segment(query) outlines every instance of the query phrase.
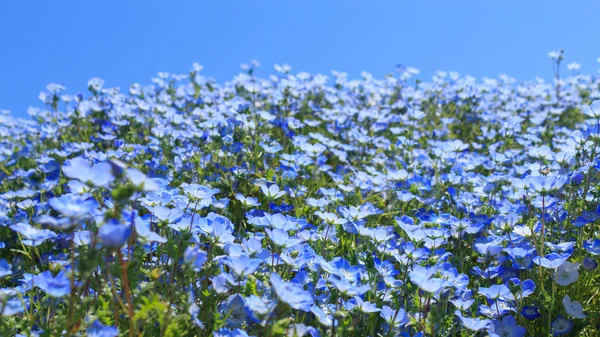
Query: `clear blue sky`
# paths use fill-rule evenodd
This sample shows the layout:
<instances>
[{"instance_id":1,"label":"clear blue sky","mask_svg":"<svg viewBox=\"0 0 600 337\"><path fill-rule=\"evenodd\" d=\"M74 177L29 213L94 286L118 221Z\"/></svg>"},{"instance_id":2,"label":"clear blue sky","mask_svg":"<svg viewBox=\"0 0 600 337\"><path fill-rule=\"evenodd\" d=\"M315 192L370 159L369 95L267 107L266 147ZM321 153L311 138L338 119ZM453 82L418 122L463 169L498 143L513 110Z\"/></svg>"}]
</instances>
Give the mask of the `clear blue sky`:
<instances>
[{"instance_id":1,"label":"clear blue sky","mask_svg":"<svg viewBox=\"0 0 600 337\"><path fill-rule=\"evenodd\" d=\"M437 70L453 70L478 77L493 77L503 73L521 79L532 79L536 76L550 78L552 69L546 52L564 48L567 62L576 61L582 64L581 72L597 73L600 65L596 60L600 55L600 1L521 0L485 1L370 0L360 1L311 0L295 1L236 1L230 0L194 1L110 0L52 1L0 0L0 109L7 109L23 117L28 106L39 106L38 95L49 82L62 83L72 93L84 90L88 79L98 76L106 80L106 86L127 88L133 82L146 83L158 72L185 73L195 61L205 65L205 74L224 82L240 71L239 64L255 59L263 63L259 75L271 72L275 63L289 63L293 70L327 73L332 70L345 71L356 77L364 70L380 76L392 72L398 62L422 69L419 78L428 79Z\"/></svg>"}]
</instances>

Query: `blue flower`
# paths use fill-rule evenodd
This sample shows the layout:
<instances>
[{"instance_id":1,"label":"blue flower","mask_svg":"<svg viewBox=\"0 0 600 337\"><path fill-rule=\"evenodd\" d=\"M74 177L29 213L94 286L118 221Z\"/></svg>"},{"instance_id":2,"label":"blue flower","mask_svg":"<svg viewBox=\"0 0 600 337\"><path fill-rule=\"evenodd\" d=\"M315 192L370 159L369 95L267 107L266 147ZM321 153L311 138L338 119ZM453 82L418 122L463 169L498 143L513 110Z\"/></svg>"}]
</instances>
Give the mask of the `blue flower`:
<instances>
[{"instance_id":1,"label":"blue flower","mask_svg":"<svg viewBox=\"0 0 600 337\"><path fill-rule=\"evenodd\" d=\"M363 301L359 296L355 296L346 303L353 304L353 308L358 308L361 312L365 313L369 313L380 312L381 310L374 303ZM348 309L351 310L353 309Z\"/></svg>"},{"instance_id":2,"label":"blue flower","mask_svg":"<svg viewBox=\"0 0 600 337\"><path fill-rule=\"evenodd\" d=\"M514 297L509 288L506 285L503 284L499 285L493 285L488 288L484 287L481 287L478 289L478 293L487 297L488 299L493 300L499 299L506 300L514 300Z\"/></svg>"},{"instance_id":3,"label":"blue flower","mask_svg":"<svg viewBox=\"0 0 600 337\"><path fill-rule=\"evenodd\" d=\"M275 302L271 302L255 295L251 295L245 299L246 304L253 313L261 317L265 317L269 315L275 308Z\"/></svg>"},{"instance_id":4,"label":"blue flower","mask_svg":"<svg viewBox=\"0 0 600 337\"><path fill-rule=\"evenodd\" d=\"M73 194L66 194L59 197L50 199L48 203L53 209L60 213L64 216L77 219L88 215L91 211L95 210L99 206L95 199L78 196Z\"/></svg>"},{"instance_id":5,"label":"blue flower","mask_svg":"<svg viewBox=\"0 0 600 337\"><path fill-rule=\"evenodd\" d=\"M213 337L249 337L249 335L243 330L239 329L231 330L224 328L219 330L218 330L213 333Z\"/></svg>"},{"instance_id":6,"label":"blue flower","mask_svg":"<svg viewBox=\"0 0 600 337\"><path fill-rule=\"evenodd\" d=\"M304 289L301 285L296 283L283 281L279 275L273 272L270 277L270 281L277 296L281 301L289 305L290 307L307 312L311 311L311 308L314 302L312 294Z\"/></svg>"},{"instance_id":7,"label":"blue flower","mask_svg":"<svg viewBox=\"0 0 600 337\"><path fill-rule=\"evenodd\" d=\"M97 187L104 187L109 185L113 180L112 169L110 164L105 162L97 164L92 167L87 160L81 157L76 157L66 162L62 168L63 172L67 177L78 180L83 183L90 184Z\"/></svg>"},{"instance_id":8,"label":"blue flower","mask_svg":"<svg viewBox=\"0 0 600 337\"><path fill-rule=\"evenodd\" d=\"M533 263L533 259L535 256L535 249L526 249L518 247L511 247L503 249L509 255L509 259L513 262L513 267L519 269L528 269L532 267Z\"/></svg>"},{"instance_id":9,"label":"blue flower","mask_svg":"<svg viewBox=\"0 0 600 337\"><path fill-rule=\"evenodd\" d=\"M597 261L591 258L587 257L585 258L584 258L582 263L582 267L587 270L593 270L597 268L598 266L598 265Z\"/></svg>"},{"instance_id":10,"label":"blue flower","mask_svg":"<svg viewBox=\"0 0 600 337\"><path fill-rule=\"evenodd\" d=\"M565 176L534 176L529 178L530 188L540 193L546 193L554 190L559 189L566 183L568 178Z\"/></svg>"},{"instance_id":11,"label":"blue flower","mask_svg":"<svg viewBox=\"0 0 600 337\"><path fill-rule=\"evenodd\" d=\"M277 199L281 197L287 193L285 191L281 191L277 184L271 184L271 185L267 187L267 185L262 185L260 186L261 190L266 197L270 199Z\"/></svg>"},{"instance_id":12,"label":"blue flower","mask_svg":"<svg viewBox=\"0 0 600 337\"><path fill-rule=\"evenodd\" d=\"M600 239L595 239L594 241L590 241L586 240L583 245L583 246L590 254L595 255L600 255Z\"/></svg>"},{"instance_id":13,"label":"blue flower","mask_svg":"<svg viewBox=\"0 0 600 337\"><path fill-rule=\"evenodd\" d=\"M41 289L45 292L51 297L60 298L65 296L71 292L71 281L69 277L63 272L58 273L54 278L50 271L46 271L34 277L33 284Z\"/></svg>"},{"instance_id":14,"label":"blue flower","mask_svg":"<svg viewBox=\"0 0 600 337\"><path fill-rule=\"evenodd\" d=\"M100 321L96 320L88 327L86 332L89 337L117 337L119 334L118 328L113 326L109 326L103 325Z\"/></svg>"},{"instance_id":15,"label":"blue flower","mask_svg":"<svg viewBox=\"0 0 600 337\"><path fill-rule=\"evenodd\" d=\"M199 272L204 264L207 260L207 253L196 246L190 246L185 250L184 255L184 262L192 266L192 268L195 272Z\"/></svg>"},{"instance_id":16,"label":"blue flower","mask_svg":"<svg viewBox=\"0 0 600 337\"><path fill-rule=\"evenodd\" d=\"M551 269L555 269L557 268L565 262L570 256L570 254L564 254L560 255L556 253L550 253L544 257L538 256L534 258L534 263L543 267Z\"/></svg>"},{"instance_id":17,"label":"blue flower","mask_svg":"<svg viewBox=\"0 0 600 337\"><path fill-rule=\"evenodd\" d=\"M107 247L114 248L119 248L123 246L127 241L131 235L132 229L130 225L120 223L118 220L113 219L101 225L98 231L98 235L102 244Z\"/></svg>"},{"instance_id":18,"label":"blue flower","mask_svg":"<svg viewBox=\"0 0 600 337\"><path fill-rule=\"evenodd\" d=\"M560 315L558 315L555 320L551 323L551 329L553 336L557 336L567 334L570 332L573 327L573 323L568 319Z\"/></svg>"},{"instance_id":19,"label":"blue flower","mask_svg":"<svg viewBox=\"0 0 600 337\"><path fill-rule=\"evenodd\" d=\"M260 206L260 203L259 203L257 198L247 197L243 196L243 195L239 193L235 195L236 199L240 201L244 206L249 207L253 207Z\"/></svg>"},{"instance_id":20,"label":"blue flower","mask_svg":"<svg viewBox=\"0 0 600 337\"><path fill-rule=\"evenodd\" d=\"M231 268L231 269L236 275L240 277L244 277L250 275L255 272L263 261L264 260L250 258L244 255L239 256L232 256L226 257L223 261L224 264Z\"/></svg>"},{"instance_id":21,"label":"blue flower","mask_svg":"<svg viewBox=\"0 0 600 337\"><path fill-rule=\"evenodd\" d=\"M16 315L24 312L25 308L23 306L21 301L19 300L9 300L4 303L0 300L0 312L2 313L2 317L8 317Z\"/></svg>"},{"instance_id":22,"label":"blue flower","mask_svg":"<svg viewBox=\"0 0 600 337\"><path fill-rule=\"evenodd\" d=\"M511 316L506 316L501 320L496 320L492 322L492 327L489 331L490 337L523 337L527 331L524 327L518 326L515 317Z\"/></svg>"},{"instance_id":23,"label":"blue flower","mask_svg":"<svg viewBox=\"0 0 600 337\"><path fill-rule=\"evenodd\" d=\"M529 320L534 320L542 316L541 315L539 312L538 308L533 306L524 306L521 311L521 315L525 318Z\"/></svg>"},{"instance_id":24,"label":"blue flower","mask_svg":"<svg viewBox=\"0 0 600 337\"><path fill-rule=\"evenodd\" d=\"M187 299L188 308L187 313L191 316L192 320L196 326L202 329L206 328L205 327L204 324L198 317L200 314L200 308L196 302L194 291L190 289L188 295L188 301Z\"/></svg>"},{"instance_id":25,"label":"blue flower","mask_svg":"<svg viewBox=\"0 0 600 337\"><path fill-rule=\"evenodd\" d=\"M137 187L141 190L145 192L149 192L158 190L159 186L157 182L151 178L147 177L145 174L138 170L133 168L126 169L126 174L129 179L133 185Z\"/></svg>"},{"instance_id":26,"label":"blue flower","mask_svg":"<svg viewBox=\"0 0 600 337\"><path fill-rule=\"evenodd\" d=\"M420 268L416 268L420 266L415 266L409 274L410 281L419 287L423 291L431 293L435 293L442 289L442 288L452 286L451 283L444 279L431 277L435 271L432 269Z\"/></svg>"},{"instance_id":27,"label":"blue flower","mask_svg":"<svg viewBox=\"0 0 600 337\"><path fill-rule=\"evenodd\" d=\"M369 284L360 286L356 284L350 283L346 278L342 278L338 276L331 276L328 280L331 284L339 290L341 294L348 296L361 296L371 288Z\"/></svg>"},{"instance_id":28,"label":"blue flower","mask_svg":"<svg viewBox=\"0 0 600 337\"><path fill-rule=\"evenodd\" d=\"M462 314L459 310L455 310L455 315L458 316L462 323L464 327L470 330L475 331L479 331L487 328L491 326L491 321L488 319L473 318L465 317Z\"/></svg>"},{"instance_id":29,"label":"blue flower","mask_svg":"<svg viewBox=\"0 0 600 337\"><path fill-rule=\"evenodd\" d=\"M247 310L244 298L238 294L234 294L229 297L222 307L223 315L226 319L228 326L239 326L246 322L248 317L248 310Z\"/></svg>"},{"instance_id":30,"label":"blue flower","mask_svg":"<svg viewBox=\"0 0 600 337\"><path fill-rule=\"evenodd\" d=\"M273 242L276 246L289 248L301 243L303 241L296 237L290 237L286 230L276 228L272 230L267 228L265 231L269 237Z\"/></svg>"},{"instance_id":31,"label":"blue flower","mask_svg":"<svg viewBox=\"0 0 600 337\"><path fill-rule=\"evenodd\" d=\"M401 327L405 325L410 321L404 309L400 308L396 309L392 309L391 307L387 306L383 306L380 315L392 329L397 327Z\"/></svg>"},{"instance_id":32,"label":"blue flower","mask_svg":"<svg viewBox=\"0 0 600 337\"><path fill-rule=\"evenodd\" d=\"M181 186L186 194L195 199L202 200L206 199L210 199L216 194L220 191L217 187L215 189L201 185L197 184L182 184Z\"/></svg>"},{"instance_id":33,"label":"blue flower","mask_svg":"<svg viewBox=\"0 0 600 337\"><path fill-rule=\"evenodd\" d=\"M12 266L8 263L6 259L2 259L1 261L0 259L0 279L4 278L4 277L12 275Z\"/></svg>"},{"instance_id":34,"label":"blue flower","mask_svg":"<svg viewBox=\"0 0 600 337\"><path fill-rule=\"evenodd\" d=\"M35 228L28 224L21 222L10 226L10 229L20 234L24 239L23 244L27 246L36 246L40 245L47 240L56 238L57 234L50 230L44 229L39 229Z\"/></svg>"}]
</instances>

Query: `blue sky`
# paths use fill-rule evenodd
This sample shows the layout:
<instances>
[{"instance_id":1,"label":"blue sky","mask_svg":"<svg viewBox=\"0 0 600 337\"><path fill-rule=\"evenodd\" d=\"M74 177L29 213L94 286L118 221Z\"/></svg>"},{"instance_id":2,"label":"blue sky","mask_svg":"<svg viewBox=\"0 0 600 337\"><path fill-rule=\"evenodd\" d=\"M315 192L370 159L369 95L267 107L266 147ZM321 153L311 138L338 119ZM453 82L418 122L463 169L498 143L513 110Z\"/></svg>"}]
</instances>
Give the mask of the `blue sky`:
<instances>
[{"instance_id":1,"label":"blue sky","mask_svg":"<svg viewBox=\"0 0 600 337\"><path fill-rule=\"evenodd\" d=\"M88 79L98 76L106 80L106 86L128 87L132 82L147 83L158 72L185 73L195 61L205 66L205 74L224 82L239 72L241 64L257 58L262 64L259 74L271 73L274 63L289 63L293 70L327 73L332 70L345 71L355 77L365 70L381 77L393 71L395 65L400 63L421 69L420 78L428 80L436 70L452 70L482 78L506 74L524 81L538 76L550 78L552 70L547 51L565 48L565 63L575 61L582 64L581 72L597 73L600 65L596 60L600 55L600 1L516 0L492 1L424 1L408 0L386 1L319 0L287 1L182 1L123 0L83 1L30 1L0 0L0 109L8 109L18 116L24 116L28 106L39 106L38 94L50 82L61 83L72 93L84 90Z\"/></svg>"}]
</instances>

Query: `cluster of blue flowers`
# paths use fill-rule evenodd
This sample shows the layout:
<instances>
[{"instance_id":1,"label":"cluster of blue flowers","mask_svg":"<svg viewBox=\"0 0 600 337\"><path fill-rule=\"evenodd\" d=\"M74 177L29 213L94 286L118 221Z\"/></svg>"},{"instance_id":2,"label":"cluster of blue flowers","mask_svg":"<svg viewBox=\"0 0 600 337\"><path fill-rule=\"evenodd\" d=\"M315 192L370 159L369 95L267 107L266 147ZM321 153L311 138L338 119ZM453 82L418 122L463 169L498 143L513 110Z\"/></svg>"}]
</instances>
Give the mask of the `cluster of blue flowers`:
<instances>
[{"instance_id":1,"label":"cluster of blue flowers","mask_svg":"<svg viewBox=\"0 0 600 337\"><path fill-rule=\"evenodd\" d=\"M255 77L256 61L231 81L220 84L202 75L202 66L195 64L188 75L159 74L148 87L135 84L126 91L105 87L101 79L91 79L88 94L67 95L63 86L51 83L40 96L45 108L30 109L31 121L0 115L0 336L297 336L598 336L600 332L600 225L600 78L575 72L550 84L541 80L519 83L508 77L480 81L454 73L438 72L429 83L415 80L418 70L401 66L381 80L363 72L361 79L350 80L345 73L332 72L330 76L291 72L289 65L278 66L268 78ZM550 55L560 65L562 53Z\"/></svg>"}]
</instances>

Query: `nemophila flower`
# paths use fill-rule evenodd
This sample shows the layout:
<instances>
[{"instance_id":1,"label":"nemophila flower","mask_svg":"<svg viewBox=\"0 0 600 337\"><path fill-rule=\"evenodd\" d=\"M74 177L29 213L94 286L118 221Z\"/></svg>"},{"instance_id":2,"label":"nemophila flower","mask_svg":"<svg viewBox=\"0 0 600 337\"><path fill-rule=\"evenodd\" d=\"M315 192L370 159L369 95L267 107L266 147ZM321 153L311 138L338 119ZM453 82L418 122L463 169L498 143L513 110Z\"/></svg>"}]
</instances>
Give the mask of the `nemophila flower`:
<instances>
[{"instance_id":1,"label":"nemophila flower","mask_svg":"<svg viewBox=\"0 0 600 337\"><path fill-rule=\"evenodd\" d=\"M271 302L255 295L250 296L245 298L245 302L248 307L252 312L254 314L260 317L265 318L275 309L276 304L275 302Z\"/></svg>"},{"instance_id":2,"label":"nemophila flower","mask_svg":"<svg viewBox=\"0 0 600 337\"><path fill-rule=\"evenodd\" d=\"M510 213L506 215L498 215L494 221L494 223L496 227L502 230L510 230L516 225L519 220L519 216L514 213Z\"/></svg>"},{"instance_id":3,"label":"nemophila flower","mask_svg":"<svg viewBox=\"0 0 600 337\"><path fill-rule=\"evenodd\" d=\"M23 240L22 241L24 245L29 246L39 246L47 240L53 239L57 237L56 233L50 230L44 229L38 229L26 223L21 222L10 226L10 229L18 233L22 236Z\"/></svg>"},{"instance_id":4,"label":"nemophila flower","mask_svg":"<svg viewBox=\"0 0 600 337\"><path fill-rule=\"evenodd\" d=\"M62 272L59 273L54 277L50 271L46 271L34 277L33 284L43 290L47 294L52 297L56 298L60 298L68 295L71 291L71 281L69 277L66 273Z\"/></svg>"},{"instance_id":5,"label":"nemophila flower","mask_svg":"<svg viewBox=\"0 0 600 337\"><path fill-rule=\"evenodd\" d=\"M253 259L243 255L239 256L232 256L226 257L222 262L229 267L236 275L240 277L244 277L250 275L255 272L263 261L264 260L258 259Z\"/></svg>"},{"instance_id":6,"label":"nemophila flower","mask_svg":"<svg viewBox=\"0 0 600 337\"><path fill-rule=\"evenodd\" d=\"M478 288L478 293L492 300L500 299L505 300L514 300L514 296L510 290L506 285L503 284L499 285L491 285L489 288L483 287Z\"/></svg>"},{"instance_id":7,"label":"nemophila flower","mask_svg":"<svg viewBox=\"0 0 600 337\"><path fill-rule=\"evenodd\" d=\"M52 208L66 217L77 219L88 215L91 211L95 209L99 206L97 202L92 198L85 198L72 194L66 194L59 197L50 199L48 203Z\"/></svg>"},{"instance_id":8,"label":"nemophila flower","mask_svg":"<svg viewBox=\"0 0 600 337\"><path fill-rule=\"evenodd\" d=\"M138 170L133 168L126 169L126 174L129 179L133 185L145 192L156 191L159 187L156 181L151 178L147 177L145 174Z\"/></svg>"},{"instance_id":9,"label":"nemophila flower","mask_svg":"<svg viewBox=\"0 0 600 337\"><path fill-rule=\"evenodd\" d=\"M270 277L270 281L277 296L280 300L295 309L307 312L311 311L311 308L314 302L312 294L304 289L301 285L296 283L283 281L279 275L273 272Z\"/></svg>"},{"instance_id":10,"label":"nemophila flower","mask_svg":"<svg viewBox=\"0 0 600 337\"><path fill-rule=\"evenodd\" d=\"M472 331L478 331L489 328L490 327L492 322L488 319L472 318L468 317L464 317L460 311L456 310L454 314L458 317L465 328Z\"/></svg>"},{"instance_id":11,"label":"nemophila flower","mask_svg":"<svg viewBox=\"0 0 600 337\"><path fill-rule=\"evenodd\" d=\"M136 215L133 216L134 220L135 231L137 235L137 239L141 242L145 243L150 242L166 243L167 239L164 237L151 230L150 224L140 217ZM125 219L129 219L133 217L126 212L124 216Z\"/></svg>"},{"instance_id":12,"label":"nemophila flower","mask_svg":"<svg viewBox=\"0 0 600 337\"><path fill-rule=\"evenodd\" d=\"M556 244L554 244L550 242L545 242L545 245L551 248L552 250L557 251L569 253L569 254L572 253L576 243L572 241L570 242L563 242Z\"/></svg>"},{"instance_id":13,"label":"nemophila flower","mask_svg":"<svg viewBox=\"0 0 600 337\"><path fill-rule=\"evenodd\" d=\"M62 170L65 175L70 178L79 180L80 182L92 185L98 187L104 187L110 184L114 179L112 173L111 164L104 162L91 166L87 160L81 157L77 157L67 161L63 166Z\"/></svg>"},{"instance_id":14,"label":"nemophila flower","mask_svg":"<svg viewBox=\"0 0 600 337\"><path fill-rule=\"evenodd\" d=\"M555 282L560 285L566 286L577 281L579 276L578 270L579 264L575 264L568 261L566 261L557 268L555 275Z\"/></svg>"},{"instance_id":15,"label":"nemophila flower","mask_svg":"<svg viewBox=\"0 0 600 337\"><path fill-rule=\"evenodd\" d=\"M587 116L594 118L600 118L600 100L596 100L591 103L591 104L582 106L581 109Z\"/></svg>"},{"instance_id":16,"label":"nemophila flower","mask_svg":"<svg viewBox=\"0 0 600 337\"><path fill-rule=\"evenodd\" d=\"M215 194L219 193L220 189L216 188L212 188L205 186L197 184L182 184L181 186L186 194L193 198L201 200L207 199L211 199Z\"/></svg>"},{"instance_id":17,"label":"nemophila flower","mask_svg":"<svg viewBox=\"0 0 600 337\"><path fill-rule=\"evenodd\" d=\"M231 330L224 328L218 330L213 333L213 337L249 337L249 336L244 330L240 329Z\"/></svg>"},{"instance_id":18,"label":"nemophila flower","mask_svg":"<svg viewBox=\"0 0 600 337\"><path fill-rule=\"evenodd\" d=\"M590 254L595 255L600 255L600 239L595 239L594 241L590 241L586 240L583 245L583 246Z\"/></svg>"},{"instance_id":19,"label":"nemophila flower","mask_svg":"<svg viewBox=\"0 0 600 337\"><path fill-rule=\"evenodd\" d=\"M558 336L567 334L571 331L573 327L573 323L571 321L564 317L560 315L558 315L555 320L551 323L551 329L553 336Z\"/></svg>"},{"instance_id":20,"label":"nemophila flower","mask_svg":"<svg viewBox=\"0 0 600 337\"><path fill-rule=\"evenodd\" d=\"M236 199L240 201L244 206L249 207L253 207L260 206L260 203L259 203L257 198L247 197L243 196L243 195L239 193L235 195Z\"/></svg>"},{"instance_id":21,"label":"nemophila flower","mask_svg":"<svg viewBox=\"0 0 600 337\"><path fill-rule=\"evenodd\" d=\"M261 141L260 145L266 153L273 154L274 154L281 151L283 148L278 142L274 141L269 144L262 142Z\"/></svg>"},{"instance_id":22,"label":"nemophila flower","mask_svg":"<svg viewBox=\"0 0 600 337\"><path fill-rule=\"evenodd\" d=\"M475 301L472 296L472 290L461 289L456 292L456 296L448 301L461 311L465 311L467 310L473 305Z\"/></svg>"},{"instance_id":23,"label":"nemophila flower","mask_svg":"<svg viewBox=\"0 0 600 337\"><path fill-rule=\"evenodd\" d=\"M519 247L508 247L503 249L508 255L509 259L513 262L513 267L519 269L528 269L532 267L533 263L533 259L535 255L535 249L527 249Z\"/></svg>"},{"instance_id":24,"label":"nemophila flower","mask_svg":"<svg viewBox=\"0 0 600 337\"><path fill-rule=\"evenodd\" d=\"M524 306L521 311L521 315L525 318L529 320L534 320L542 316L541 315L539 312L538 308L533 306Z\"/></svg>"},{"instance_id":25,"label":"nemophila flower","mask_svg":"<svg viewBox=\"0 0 600 337\"><path fill-rule=\"evenodd\" d=\"M351 310L355 308L364 313L369 313L380 312L381 310L373 303L365 301L361 298L358 296L354 296L354 297L350 299L347 303L347 305L350 304L349 310Z\"/></svg>"},{"instance_id":26,"label":"nemophila flower","mask_svg":"<svg viewBox=\"0 0 600 337\"><path fill-rule=\"evenodd\" d=\"M326 149L326 147L322 144L318 143L314 144L306 143L302 145L301 146L301 150L303 150L308 155L313 158L317 157L323 153Z\"/></svg>"},{"instance_id":27,"label":"nemophila flower","mask_svg":"<svg viewBox=\"0 0 600 337\"><path fill-rule=\"evenodd\" d=\"M405 325L410 321L405 310L401 308L395 309L390 308L392 307L387 306L383 306L381 312L380 310L380 315L385 321L389 326L391 328L401 327Z\"/></svg>"},{"instance_id":28,"label":"nemophila flower","mask_svg":"<svg viewBox=\"0 0 600 337\"><path fill-rule=\"evenodd\" d=\"M23 210L27 210L32 209L39 203L37 201L29 199L26 199L16 204L17 207Z\"/></svg>"},{"instance_id":29,"label":"nemophila flower","mask_svg":"<svg viewBox=\"0 0 600 337\"><path fill-rule=\"evenodd\" d=\"M314 214L326 222L330 224L343 224L347 221L343 218L339 218L335 213L318 211L314 213Z\"/></svg>"},{"instance_id":30,"label":"nemophila flower","mask_svg":"<svg viewBox=\"0 0 600 337\"><path fill-rule=\"evenodd\" d=\"M230 296L224 304L222 309L224 318L226 316L226 321L229 326L239 326L247 321L248 316L248 312L244 298L240 294L235 294Z\"/></svg>"},{"instance_id":31,"label":"nemophila flower","mask_svg":"<svg viewBox=\"0 0 600 337\"><path fill-rule=\"evenodd\" d=\"M58 219L46 214L38 216L35 220L35 222L43 226L47 226L56 229L63 230L67 230L78 224L77 222L70 218L60 218Z\"/></svg>"},{"instance_id":32,"label":"nemophila flower","mask_svg":"<svg viewBox=\"0 0 600 337\"><path fill-rule=\"evenodd\" d=\"M529 179L530 188L535 191L541 193L546 193L555 190L560 189L567 181L567 176L534 176Z\"/></svg>"},{"instance_id":33,"label":"nemophila flower","mask_svg":"<svg viewBox=\"0 0 600 337\"><path fill-rule=\"evenodd\" d=\"M524 298L529 296L535 292L536 287L535 282L529 279L522 281L520 285L519 293L517 294L518 298Z\"/></svg>"},{"instance_id":34,"label":"nemophila flower","mask_svg":"<svg viewBox=\"0 0 600 337\"><path fill-rule=\"evenodd\" d=\"M219 294L227 293L230 290L230 286L234 285L239 286L241 283L235 279L232 275L225 272L222 272L216 276L211 279L212 285L214 290Z\"/></svg>"},{"instance_id":35,"label":"nemophila flower","mask_svg":"<svg viewBox=\"0 0 600 337\"><path fill-rule=\"evenodd\" d=\"M4 277L12 275L12 266L8 263L6 259L2 259L1 261L0 259L0 279L4 278Z\"/></svg>"},{"instance_id":36,"label":"nemophila flower","mask_svg":"<svg viewBox=\"0 0 600 337\"><path fill-rule=\"evenodd\" d=\"M371 230L368 230L366 234L371 237L376 244L381 244L386 242L395 236L391 234L388 234L388 231L384 228L375 228Z\"/></svg>"},{"instance_id":37,"label":"nemophila flower","mask_svg":"<svg viewBox=\"0 0 600 337\"><path fill-rule=\"evenodd\" d=\"M305 324L292 324L286 331L286 337L296 337L294 336L301 337L307 336L314 337L319 337L322 335L318 332L320 331L314 327L310 326L306 326Z\"/></svg>"},{"instance_id":38,"label":"nemophila flower","mask_svg":"<svg viewBox=\"0 0 600 337\"><path fill-rule=\"evenodd\" d=\"M291 212L294 208L294 206L292 205L286 204L282 202L281 205L278 205L272 202L269 203L269 208L275 212L280 212L278 213L287 212Z\"/></svg>"},{"instance_id":39,"label":"nemophila flower","mask_svg":"<svg viewBox=\"0 0 600 337\"><path fill-rule=\"evenodd\" d=\"M175 223L179 221L183 217L184 213L180 210L176 208L170 208L163 206L156 206L151 209L153 214L159 221L163 221L169 224Z\"/></svg>"},{"instance_id":40,"label":"nemophila flower","mask_svg":"<svg viewBox=\"0 0 600 337\"><path fill-rule=\"evenodd\" d=\"M279 189L279 188L280 187L275 184L271 184L271 185L267 187L267 185L262 185L260 186L261 190L266 197L270 199L277 199L285 195L287 193L286 192Z\"/></svg>"},{"instance_id":41,"label":"nemophila flower","mask_svg":"<svg viewBox=\"0 0 600 337\"><path fill-rule=\"evenodd\" d=\"M87 328L87 335L90 337L115 337L119 335L119 331L117 327L103 325L100 321L96 320Z\"/></svg>"},{"instance_id":42,"label":"nemophila flower","mask_svg":"<svg viewBox=\"0 0 600 337\"><path fill-rule=\"evenodd\" d=\"M426 115L423 111L416 109L412 108L408 108L406 113L408 117L415 120L419 120L426 116Z\"/></svg>"},{"instance_id":43,"label":"nemophila flower","mask_svg":"<svg viewBox=\"0 0 600 337\"><path fill-rule=\"evenodd\" d=\"M479 305L479 312L485 316L491 318L498 319L505 315L510 314L516 311L514 305L514 301L505 301L498 299L497 300L489 302L489 306L487 305Z\"/></svg>"},{"instance_id":44,"label":"nemophila flower","mask_svg":"<svg viewBox=\"0 0 600 337\"><path fill-rule=\"evenodd\" d=\"M339 322L338 320L334 320L333 316L332 311L328 306L324 305L322 307L316 304L310 308L310 311L315 317L320 324L324 326L337 326Z\"/></svg>"},{"instance_id":45,"label":"nemophila flower","mask_svg":"<svg viewBox=\"0 0 600 337\"><path fill-rule=\"evenodd\" d=\"M130 225L121 223L117 219L113 219L101 225L98 231L98 236L102 244L107 247L114 248L119 248L123 246L127 241L131 235L132 229Z\"/></svg>"},{"instance_id":46,"label":"nemophila flower","mask_svg":"<svg viewBox=\"0 0 600 337\"><path fill-rule=\"evenodd\" d=\"M210 213L207 217L201 218L199 222L199 226L211 239L214 242L222 244L232 243L235 239L232 233L233 229L233 225L230 220L224 217L216 215L215 213Z\"/></svg>"},{"instance_id":47,"label":"nemophila flower","mask_svg":"<svg viewBox=\"0 0 600 337\"><path fill-rule=\"evenodd\" d=\"M195 272L199 272L207 260L208 254L204 251L200 249L196 246L191 246L185 249L184 256L184 262L192 267Z\"/></svg>"},{"instance_id":48,"label":"nemophila flower","mask_svg":"<svg viewBox=\"0 0 600 337\"><path fill-rule=\"evenodd\" d=\"M588 224L593 222L594 220L594 219L584 216L580 216L573 220L572 221L573 225L578 228L581 228Z\"/></svg>"},{"instance_id":49,"label":"nemophila flower","mask_svg":"<svg viewBox=\"0 0 600 337\"><path fill-rule=\"evenodd\" d=\"M445 287L453 285L445 279L437 278L430 277L431 273L421 270L413 270L409 275L410 281L414 284L418 286L423 291L431 293L435 293Z\"/></svg>"},{"instance_id":50,"label":"nemophila flower","mask_svg":"<svg viewBox=\"0 0 600 337\"><path fill-rule=\"evenodd\" d=\"M571 300L568 294L562 299L562 303L567 314L572 317L582 319L586 317L586 316L583 312L583 307L581 303L577 301L571 301Z\"/></svg>"},{"instance_id":51,"label":"nemophila flower","mask_svg":"<svg viewBox=\"0 0 600 337\"><path fill-rule=\"evenodd\" d=\"M582 263L582 267L587 270L595 270L598 266L598 262L591 258L587 257L583 259Z\"/></svg>"},{"instance_id":52,"label":"nemophila flower","mask_svg":"<svg viewBox=\"0 0 600 337\"><path fill-rule=\"evenodd\" d=\"M554 269L558 268L559 266L563 265L570 256L570 254L564 254L560 255L556 253L550 253L543 257L541 256L537 256L533 258L534 263L541 266L545 268Z\"/></svg>"},{"instance_id":53,"label":"nemophila flower","mask_svg":"<svg viewBox=\"0 0 600 337\"><path fill-rule=\"evenodd\" d=\"M188 313L191 317L191 319L195 326L200 327L198 328L204 329L205 327L204 323L197 317L200 315L200 307L196 301L196 297L194 293L193 289L189 289L187 303L188 307L187 311Z\"/></svg>"},{"instance_id":54,"label":"nemophila flower","mask_svg":"<svg viewBox=\"0 0 600 337\"><path fill-rule=\"evenodd\" d=\"M337 276L332 276L328 278L328 282L332 284L340 293L350 297L357 296L361 296L371 288L370 285L362 285L354 284L349 281L345 278Z\"/></svg>"},{"instance_id":55,"label":"nemophila flower","mask_svg":"<svg viewBox=\"0 0 600 337\"><path fill-rule=\"evenodd\" d=\"M551 149L546 145L542 145L544 146L538 147L530 148L528 152L530 156L538 158L542 160L547 159L552 159L553 155L553 153Z\"/></svg>"},{"instance_id":56,"label":"nemophila flower","mask_svg":"<svg viewBox=\"0 0 600 337\"><path fill-rule=\"evenodd\" d=\"M474 246L476 251L482 255L488 257L495 256L501 253L503 249L501 245L501 239L492 237L479 237L475 242Z\"/></svg>"},{"instance_id":57,"label":"nemophila flower","mask_svg":"<svg viewBox=\"0 0 600 337\"><path fill-rule=\"evenodd\" d=\"M371 210L365 207L357 207L353 206L345 207L341 206L339 207L338 208L338 212L344 217L348 220L352 220L356 221L361 220L369 216L370 215L374 214L375 213Z\"/></svg>"},{"instance_id":58,"label":"nemophila flower","mask_svg":"<svg viewBox=\"0 0 600 337\"><path fill-rule=\"evenodd\" d=\"M271 230L266 227L265 231L270 239L271 239L276 246L283 247L287 248L292 247L302 242L302 240L296 237L290 237L287 231L277 228Z\"/></svg>"},{"instance_id":59,"label":"nemophila flower","mask_svg":"<svg viewBox=\"0 0 600 337\"><path fill-rule=\"evenodd\" d=\"M26 310L25 309L22 304L21 300L9 300L5 301L0 301L0 312L2 317L9 317L17 315L22 313Z\"/></svg>"},{"instance_id":60,"label":"nemophila flower","mask_svg":"<svg viewBox=\"0 0 600 337\"><path fill-rule=\"evenodd\" d=\"M491 337L521 337L525 336L526 330L524 327L518 326L515 317L511 316L506 316L500 320L496 320L492 322L492 326L488 331Z\"/></svg>"}]
</instances>

